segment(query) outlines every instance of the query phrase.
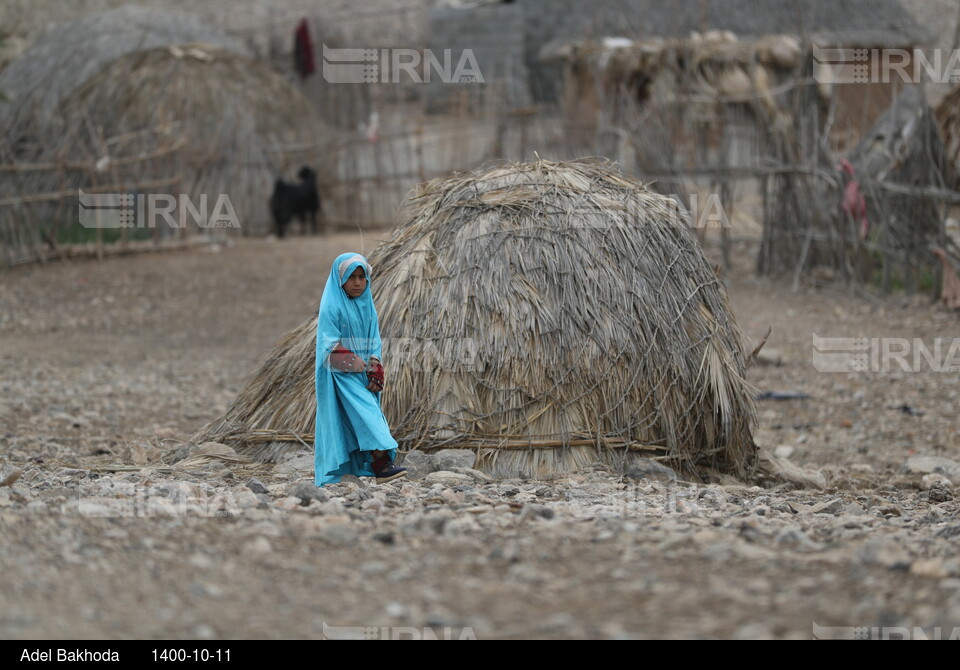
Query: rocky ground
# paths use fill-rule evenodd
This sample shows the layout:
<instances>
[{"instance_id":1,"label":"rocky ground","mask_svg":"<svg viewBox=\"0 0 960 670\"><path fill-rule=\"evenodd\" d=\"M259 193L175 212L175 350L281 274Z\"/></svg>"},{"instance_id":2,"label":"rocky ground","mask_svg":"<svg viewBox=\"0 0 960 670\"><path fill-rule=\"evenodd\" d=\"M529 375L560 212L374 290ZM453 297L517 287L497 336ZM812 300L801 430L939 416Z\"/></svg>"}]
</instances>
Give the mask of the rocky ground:
<instances>
[{"instance_id":1,"label":"rocky ground","mask_svg":"<svg viewBox=\"0 0 960 670\"><path fill-rule=\"evenodd\" d=\"M647 467L638 482L602 468L558 475L548 481L494 480L475 470L469 452L408 459L414 477L382 485L357 479L319 490L312 486L311 458L297 453L276 467L257 465L216 444L190 445L185 439L224 410L275 340L315 311L330 261L342 251L374 247L376 240L344 235L286 242L252 241L191 251L19 269L0 275L0 638L306 638L310 637L593 638L703 637L758 638L960 636L960 523L955 483L960 482L957 372L928 369L825 373L811 363L812 337L956 338L960 320L924 299L861 300L829 288L790 288L752 278L747 254L728 280L732 306L748 338L755 342L772 326L763 364L750 370L758 392L788 392L802 397L761 400L757 441L793 481L691 483L662 467Z\"/></svg>"}]
</instances>

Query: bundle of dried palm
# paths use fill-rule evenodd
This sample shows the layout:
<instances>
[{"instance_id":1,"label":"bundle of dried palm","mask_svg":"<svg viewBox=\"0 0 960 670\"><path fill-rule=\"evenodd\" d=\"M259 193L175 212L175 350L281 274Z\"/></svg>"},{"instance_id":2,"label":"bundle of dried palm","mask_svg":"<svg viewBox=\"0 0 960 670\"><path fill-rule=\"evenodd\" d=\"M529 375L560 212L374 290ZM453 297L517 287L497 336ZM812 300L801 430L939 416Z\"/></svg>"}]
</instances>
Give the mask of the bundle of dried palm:
<instances>
[{"instance_id":1,"label":"bundle of dried palm","mask_svg":"<svg viewBox=\"0 0 960 670\"><path fill-rule=\"evenodd\" d=\"M689 472L703 466L744 476L754 467L756 451L750 431L756 415L745 375L740 333L729 308L724 290L670 199L655 193L604 161L580 160L562 163L545 161L507 165L428 182L412 195L410 217L370 258L389 378L382 404L396 438L407 449L467 448L477 450L479 467L497 476L542 476L598 462L621 464L631 454L658 455ZM224 417L205 428L194 440L215 440L269 459L313 437L315 317L284 338Z\"/></svg>"}]
</instances>

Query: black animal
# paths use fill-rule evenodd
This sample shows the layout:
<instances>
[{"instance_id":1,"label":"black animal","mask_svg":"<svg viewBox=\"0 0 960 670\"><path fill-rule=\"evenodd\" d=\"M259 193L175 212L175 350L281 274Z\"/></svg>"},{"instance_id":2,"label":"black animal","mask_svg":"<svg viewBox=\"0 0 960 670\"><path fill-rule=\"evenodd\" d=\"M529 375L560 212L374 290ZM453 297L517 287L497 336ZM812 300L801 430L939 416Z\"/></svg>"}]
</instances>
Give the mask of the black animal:
<instances>
[{"instance_id":1,"label":"black animal","mask_svg":"<svg viewBox=\"0 0 960 670\"><path fill-rule=\"evenodd\" d=\"M281 177L276 180L274 190L270 200L270 207L274 220L277 237L283 238L288 224L295 217L303 224L304 230L309 219L312 234L317 234L317 216L321 209L321 202L317 186L317 173L309 167L303 166L298 173L300 183L287 183Z\"/></svg>"}]
</instances>

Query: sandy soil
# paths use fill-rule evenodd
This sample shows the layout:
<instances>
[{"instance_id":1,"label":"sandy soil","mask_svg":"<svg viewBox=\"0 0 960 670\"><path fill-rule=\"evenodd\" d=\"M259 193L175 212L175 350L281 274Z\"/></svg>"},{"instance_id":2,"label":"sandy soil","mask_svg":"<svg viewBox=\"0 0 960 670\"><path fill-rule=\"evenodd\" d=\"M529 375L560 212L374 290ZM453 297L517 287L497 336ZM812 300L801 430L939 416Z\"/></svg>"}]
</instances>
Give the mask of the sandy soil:
<instances>
[{"instance_id":1,"label":"sandy soil","mask_svg":"<svg viewBox=\"0 0 960 670\"><path fill-rule=\"evenodd\" d=\"M738 266L728 279L731 304L747 337L756 341L772 326L766 352L780 355L783 364L756 366L749 377L759 391L802 391L808 399L760 401L758 444L823 477L824 488L695 485L670 479L633 483L601 470L562 475L548 482L487 481L460 462L422 479L380 486L357 479L311 497L308 472L293 465L283 471L213 465L170 471L151 461L224 410L275 340L315 311L330 262L341 251L375 247L375 235L241 241L227 247L18 269L0 275L0 478L19 470L19 480L0 489L0 638L276 638L337 636L329 627L362 626L369 636L578 637L813 637L816 626L842 627L841 635L882 635L885 626L948 636L960 623L960 532L954 483L960 480L959 373L916 370L824 374L812 365L812 337L954 338L960 336L960 319L923 297L868 301L827 289L800 289L753 278L749 247L738 248ZM150 514L109 512L109 501L134 502L153 495L176 503L187 489L230 499L214 510L193 504ZM125 463L126 470L102 472L103 463Z\"/></svg>"}]
</instances>

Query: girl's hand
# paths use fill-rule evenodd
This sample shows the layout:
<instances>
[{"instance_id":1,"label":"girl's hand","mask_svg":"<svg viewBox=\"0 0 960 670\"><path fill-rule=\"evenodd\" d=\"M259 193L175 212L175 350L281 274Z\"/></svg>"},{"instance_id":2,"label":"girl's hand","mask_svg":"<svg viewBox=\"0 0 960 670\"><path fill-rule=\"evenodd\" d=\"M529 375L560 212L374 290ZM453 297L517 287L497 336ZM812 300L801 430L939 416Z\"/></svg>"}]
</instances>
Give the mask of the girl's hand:
<instances>
[{"instance_id":1,"label":"girl's hand","mask_svg":"<svg viewBox=\"0 0 960 670\"><path fill-rule=\"evenodd\" d=\"M383 390L385 379L383 366L377 357L371 357L366 367L366 371L368 382L367 389L373 392L380 392Z\"/></svg>"}]
</instances>

